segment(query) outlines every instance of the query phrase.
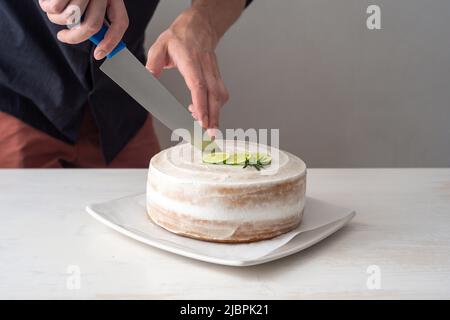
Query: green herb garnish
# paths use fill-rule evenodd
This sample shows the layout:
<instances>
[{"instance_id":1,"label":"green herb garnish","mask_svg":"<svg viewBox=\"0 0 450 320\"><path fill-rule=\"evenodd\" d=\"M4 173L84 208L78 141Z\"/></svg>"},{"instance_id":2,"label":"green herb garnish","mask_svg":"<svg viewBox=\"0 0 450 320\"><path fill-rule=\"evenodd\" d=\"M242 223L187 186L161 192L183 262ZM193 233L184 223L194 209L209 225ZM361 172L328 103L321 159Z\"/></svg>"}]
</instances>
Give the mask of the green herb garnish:
<instances>
[{"instance_id":1,"label":"green herb garnish","mask_svg":"<svg viewBox=\"0 0 450 320\"><path fill-rule=\"evenodd\" d=\"M259 160L255 162L257 163L252 163L251 164L250 159L246 159L245 164L244 163L243 169L247 168L248 167L252 167L259 171L269 164L271 163L263 163Z\"/></svg>"},{"instance_id":2,"label":"green herb garnish","mask_svg":"<svg viewBox=\"0 0 450 320\"><path fill-rule=\"evenodd\" d=\"M238 165L243 164L243 168L252 167L259 171L271 163L271 159L270 155L263 153L236 153L230 154L223 152L217 153L204 154L202 158L203 162L213 164L217 164Z\"/></svg>"}]
</instances>

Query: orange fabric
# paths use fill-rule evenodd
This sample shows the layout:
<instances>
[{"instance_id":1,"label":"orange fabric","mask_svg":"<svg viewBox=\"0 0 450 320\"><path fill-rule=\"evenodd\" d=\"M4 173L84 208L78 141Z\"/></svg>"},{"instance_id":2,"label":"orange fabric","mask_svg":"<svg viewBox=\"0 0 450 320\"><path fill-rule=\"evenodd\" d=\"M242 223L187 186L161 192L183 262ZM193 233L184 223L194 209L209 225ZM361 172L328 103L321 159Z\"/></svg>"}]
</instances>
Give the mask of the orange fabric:
<instances>
[{"instance_id":1,"label":"orange fabric","mask_svg":"<svg viewBox=\"0 0 450 320\"><path fill-rule=\"evenodd\" d=\"M160 148L153 126L150 115L143 126L109 165L106 164L101 151L98 130L90 112L86 113L77 143L72 145L66 143L30 126L18 119L6 113L0 112L0 168L63 168L67 167L84 168L147 168L151 157L158 152Z\"/></svg>"}]
</instances>

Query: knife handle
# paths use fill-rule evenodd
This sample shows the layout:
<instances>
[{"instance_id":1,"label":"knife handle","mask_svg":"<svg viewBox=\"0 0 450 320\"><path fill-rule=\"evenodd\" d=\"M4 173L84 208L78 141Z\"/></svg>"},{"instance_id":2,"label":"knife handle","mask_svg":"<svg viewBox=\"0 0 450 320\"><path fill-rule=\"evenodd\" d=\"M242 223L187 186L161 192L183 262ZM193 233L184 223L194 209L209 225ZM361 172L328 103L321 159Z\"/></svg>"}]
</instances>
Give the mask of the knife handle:
<instances>
[{"instance_id":1,"label":"knife handle","mask_svg":"<svg viewBox=\"0 0 450 320\"><path fill-rule=\"evenodd\" d=\"M95 44L96 45L97 45L103 40L105 35L108 30L108 25L104 24L99 32L92 36L89 40ZM111 59L115 55L123 49L126 48L126 44L122 41L120 41L118 45L108 54L107 53L107 58Z\"/></svg>"}]
</instances>

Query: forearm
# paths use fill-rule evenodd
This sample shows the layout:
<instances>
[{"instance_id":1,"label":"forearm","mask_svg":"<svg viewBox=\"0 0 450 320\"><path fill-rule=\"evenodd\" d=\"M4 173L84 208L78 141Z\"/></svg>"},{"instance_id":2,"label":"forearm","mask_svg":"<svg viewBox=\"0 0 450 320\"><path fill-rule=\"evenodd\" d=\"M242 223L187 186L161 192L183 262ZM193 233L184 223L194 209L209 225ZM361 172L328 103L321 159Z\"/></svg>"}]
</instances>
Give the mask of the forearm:
<instances>
[{"instance_id":1,"label":"forearm","mask_svg":"<svg viewBox=\"0 0 450 320\"><path fill-rule=\"evenodd\" d=\"M245 8L246 0L192 0L192 9L197 10L203 14L208 17L209 21L215 32L217 37L217 42L224 34L233 24L239 17Z\"/></svg>"}]
</instances>

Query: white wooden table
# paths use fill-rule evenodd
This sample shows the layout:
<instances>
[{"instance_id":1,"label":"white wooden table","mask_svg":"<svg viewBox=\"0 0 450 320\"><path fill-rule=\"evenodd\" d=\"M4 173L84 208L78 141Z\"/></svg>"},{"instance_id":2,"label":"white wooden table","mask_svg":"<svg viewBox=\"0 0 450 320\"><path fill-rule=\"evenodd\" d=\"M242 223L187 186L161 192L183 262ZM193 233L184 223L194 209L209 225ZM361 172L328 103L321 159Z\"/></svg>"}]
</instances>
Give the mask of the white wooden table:
<instances>
[{"instance_id":1,"label":"white wooden table","mask_svg":"<svg viewBox=\"0 0 450 320\"><path fill-rule=\"evenodd\" d=\"M181 257L152 248L125 237L109 229L93 219L85 211L85 205L145 191L146 170L0 170L0 298L135 298L228 299L369 298L450 298L450 169L309 169L308 174L308 195L354 209L358 213L350 225L318 244L300 253L278 261L258 266L241 268L218 266ZM381 289L369 289L367 268L374 264L380 269ZM77 270L81 271L77 289Z\"/></svg>"}]
</instances>

